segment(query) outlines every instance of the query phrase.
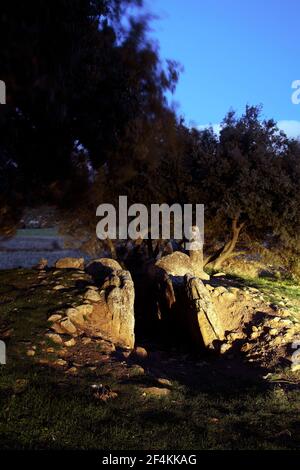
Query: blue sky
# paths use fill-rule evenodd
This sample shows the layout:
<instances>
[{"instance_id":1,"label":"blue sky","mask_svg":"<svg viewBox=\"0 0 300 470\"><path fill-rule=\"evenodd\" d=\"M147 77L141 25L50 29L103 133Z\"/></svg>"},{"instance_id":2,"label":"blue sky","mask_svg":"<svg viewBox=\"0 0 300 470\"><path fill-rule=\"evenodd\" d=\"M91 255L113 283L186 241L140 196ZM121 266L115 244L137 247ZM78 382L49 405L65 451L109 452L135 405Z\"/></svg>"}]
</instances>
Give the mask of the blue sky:
<instances>
[{"instance_id":1,"label":"blue sky","mask_svg":"<svg viewBox=\"0 0 300 470\"><path fill-rule=\"evenodd\" d=\"M179 104L178 111L185 119L188 124L197 125L218 124L231 107L241 113L247 104L263 104L265 117L273 117L291 135L300 135L300 105L294 105L291 100L292 90L291 85L294 80L300 79L300 40L299 36L300 16L300 0L147 0L147 9L159 17L152 22L152 36L158 40L162 57L174 59L180 62L184 68L173 100Z\"/></svg>"}]
</instances>

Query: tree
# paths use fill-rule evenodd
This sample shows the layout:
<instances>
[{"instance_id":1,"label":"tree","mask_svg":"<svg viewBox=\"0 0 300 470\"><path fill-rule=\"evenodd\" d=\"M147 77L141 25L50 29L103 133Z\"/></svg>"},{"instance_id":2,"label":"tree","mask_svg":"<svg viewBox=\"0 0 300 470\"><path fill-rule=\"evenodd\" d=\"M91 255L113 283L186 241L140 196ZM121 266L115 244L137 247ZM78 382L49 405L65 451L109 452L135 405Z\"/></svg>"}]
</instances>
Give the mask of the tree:
<instances>
[{"instance_id":1,"label":"tree","mask_svg":"<svg viewBox=\"0 0 300 470\"><path fill-rule=\"evenodd\" d=\"M137 172L141 162L155 160L155 149L158 145L164 117L168 111L164 93L175 86L178 74L176 63L170 62L163 68L156 46L147 38L148 17L137 17L133 19L128 17L128 6L142 6L141 0L61 0L57 2L45 2L41 0L31 0L25 3L13 0L3 5L0 16L0 76L6 83L11 112L0 125L2 156L11 155L17 174L15 193L24 204L32 204L35 200L75 206L80 203L90 185L90 175L95 177L105 169L107 180L113 179L118 184L133 177ZM83 159L76 159L78 141L85 150L85 163L87 171L83 170ZM8 205L14 206L14 199L7 192L2 194Z\"/></svg>"},{"instance_id":2,"label":"tree","mask_svg":"<svg viewBox=\"0 0 300 470\"><path fill-rule=\"evenodd\" d=\"M260 120L261 111L260 107L247 106L244 115L238 119L234 112L229 112L223 122L219 140L213 135L213 131L209 129L201 132L193 131L191 135L193 142L192 162L190 170L193 177L192 198L201 200L206 206L206 221L213 226L214 236L223 238L224 242L218 250L206 258L205 264L213 264L217 270L224 261L233 255L241 232L247 229L248 234L262 239L269 233L278 233L285 225L284 206L287 202L286 193L291 184L291 180L284 169L286 162L289 143L287 137L279 131L274 120ZM230 226L230 235L227 239L223 234Z\"/></svg>"}]
</instances>

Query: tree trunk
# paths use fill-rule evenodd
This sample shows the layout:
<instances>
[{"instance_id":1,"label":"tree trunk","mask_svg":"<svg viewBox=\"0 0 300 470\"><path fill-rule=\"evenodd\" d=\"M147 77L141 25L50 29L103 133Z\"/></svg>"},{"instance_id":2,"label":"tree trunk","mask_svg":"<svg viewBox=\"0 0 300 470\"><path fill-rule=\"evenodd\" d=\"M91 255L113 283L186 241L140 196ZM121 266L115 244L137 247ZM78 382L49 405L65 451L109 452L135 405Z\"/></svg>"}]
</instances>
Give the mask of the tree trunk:
<instances>
[{"instance_id":1,"label":"tree trunk","mask_svg":"<svg viewBox=\"0 0 300 470\"><path fill-rule=\"evenodd\" d=\"M208 264L212 264L214 269L219 269L226 259L232 256L237 243L240 232L244 226L246 222L238 223L239 216L237 216L232 220L231 231L231 239L220 249L215 253L206 259L203 266L207 266Z\"/></svg>"}]
</instances>

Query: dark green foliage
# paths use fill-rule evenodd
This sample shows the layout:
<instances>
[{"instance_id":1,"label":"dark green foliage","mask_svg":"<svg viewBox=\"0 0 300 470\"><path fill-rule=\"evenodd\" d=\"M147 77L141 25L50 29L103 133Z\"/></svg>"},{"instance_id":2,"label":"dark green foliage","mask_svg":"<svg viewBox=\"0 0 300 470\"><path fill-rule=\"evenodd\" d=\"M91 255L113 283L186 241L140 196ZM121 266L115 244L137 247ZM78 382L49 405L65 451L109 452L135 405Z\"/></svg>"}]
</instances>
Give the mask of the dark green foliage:
<instances>
[{"instance_id":1,"label":"dark green foliage","mask_svg":"<svg viewBox=\"0 0 300 470\"><path fill-rule=\"evenodd\" d=\"M94 233L96 222L96 207L102 202L116 202L119 195L128 194L129 202L160 203L205 203L207 245L217 245L218 250L207 258L206 262L218 265L233 254L241 233L246 233L250 238L270 244L276 243L297 253L299 245L300 199L299 193L300 161L300 145L280 132L273 120L262 120L260 107L248 106L240 118L231 110L223 121L220 136L215 136L212 129L200 130L187 128L167 104L165 93L174 90L178 77L178 65L170 60L164 68L157 46L148 38L149 17L140 15L142 0L63 0L45 3L41 0L22 2L11 0L0 7L0 78L6 82L8 104L0 117L0 225L2 233L9 235L19 220L23 206L43 203L53 203L65 210L63 219L70 225L71 231L89 229Z\"/></svg>"},{"instance_id":2,"label":"dark green foliage","mask_svg":"<svg viewBox=\"0 0 300 470\"><path fill-rule=\"evenodd\" d=\"M9 226L8 213L12 205L14 210L17 204L14 195L19 195L18 204L32 204L43 201L76 205L88 187L90 172L100 170L104 164L106 176L115 180L126 181L135 174L141 161L155 159L155 147L158 143L165 116L169 113L164 95L164 91L173 89L177 79L177 65L169 60L166 69L162 66L156 46L147 39L148 18L141 17L130 18L126 7L140 6L142 2L138 0L64 0L46 3L40 0L31 0L25 3L13 0L2 5L0 15L0 78L6 82L8 111L0 121L1 178L10 181L9 161L13 161L15 186L13 195L1 186L2 201L8 206L0 225ZM78 151L78 141L86 149Z\"/></svg>"}]
</instances>

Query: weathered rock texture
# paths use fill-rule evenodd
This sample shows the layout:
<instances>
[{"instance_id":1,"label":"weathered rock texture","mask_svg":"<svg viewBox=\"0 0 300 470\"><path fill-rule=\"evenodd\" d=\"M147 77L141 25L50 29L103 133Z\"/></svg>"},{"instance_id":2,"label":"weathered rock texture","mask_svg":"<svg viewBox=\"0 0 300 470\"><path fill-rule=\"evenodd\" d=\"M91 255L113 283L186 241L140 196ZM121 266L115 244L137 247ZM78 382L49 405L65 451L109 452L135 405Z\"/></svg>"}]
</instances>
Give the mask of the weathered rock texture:
<instances>
[{"instance_id":1,"label":"weathered rock texture","mask_svg":"<svg viewBox=\"0 0 300 470\"><path fill-rule=\"evenodd\" d=\"M192 338L193 336L196 340L200 333L205 347L212 349L215 347L215 342L217 342L224 339L224 332L217 313L212 302L208 291L200 279L189 275L185 276L185 277L185 291L188 305L187 314L187 320L188 320Z\"/></svg>"},{"instance_id":2,"label":"weathered rock texture","mask_svg":"<svg viewBox=\"0 0 300 470\"><path fill-rule=\"evenodd\" d=\"M84 267L84 259L82 258L72 258L68 257L70 258L62 258L58 260L55 264L55 267L59 269L83 269Z\"/></svg>"},{"instance_id":3,"label":"weathered rock texture","mask_svg":"<svg viewBox=\"0 0 300 470\"><path fill-rule=\"evenodd\" d=\"M109 341L118 346L126 348L134 348L134 287L130 272L123 270L111 270L111 272L100 286L92 285L87 285L84 293L80 297L82 300L82 304L73 306L57 313L48 319L53 330L59 334L67 334L71 336L76 337L84 333L86 336L102 338Z\"/></svg>"},{"instance_id":4,"label":"weathered rock texture","mask_svg":"<svg viewBox=\"0 0 300 470\"><path fill-rule=\"evenodd\" d=\"M199 277L201 279L209 279L209 275L207 273L203 272L201 264L197 265L196 263L192 262L191 258L187 255L178 251L166 256L157 261L155 265L157 269L162 269L168 274L174 276L183 276L187 274Z\"/></svg>"},{"instance_id":5,"label":"weathered rock texture","mask_svg":"<svg viewBox=\"0 0 300 470\"><path fill-rule=\"evenodd\" d=\"M100 301L95 303L93 311L90 317L92 331L101 331L101 335L107 339L110 339L113 343L123 347L134 348L134 285L129 271L115 271L105 282L100 292L101 297Z\"/></svg>"},{"instance_id":6,"label":"weathered rock texture","mask_svg":"<svg viewBox=\"0 0 300 470\"><path fill-rule=\"evenodd\" d=\"M224 337L224 330L219 319L210 295L199 277L195 276L195 270L188 256L180 252L176 252L171 255L166 256L156 263L155 267L156 281L156 288L158 299L158 316L163 322L167 330L174 332L176 336L182 334L186 341L198 348L205 347L211 349L218 349L218 344Z\"/></svg>"}]
</instances>

